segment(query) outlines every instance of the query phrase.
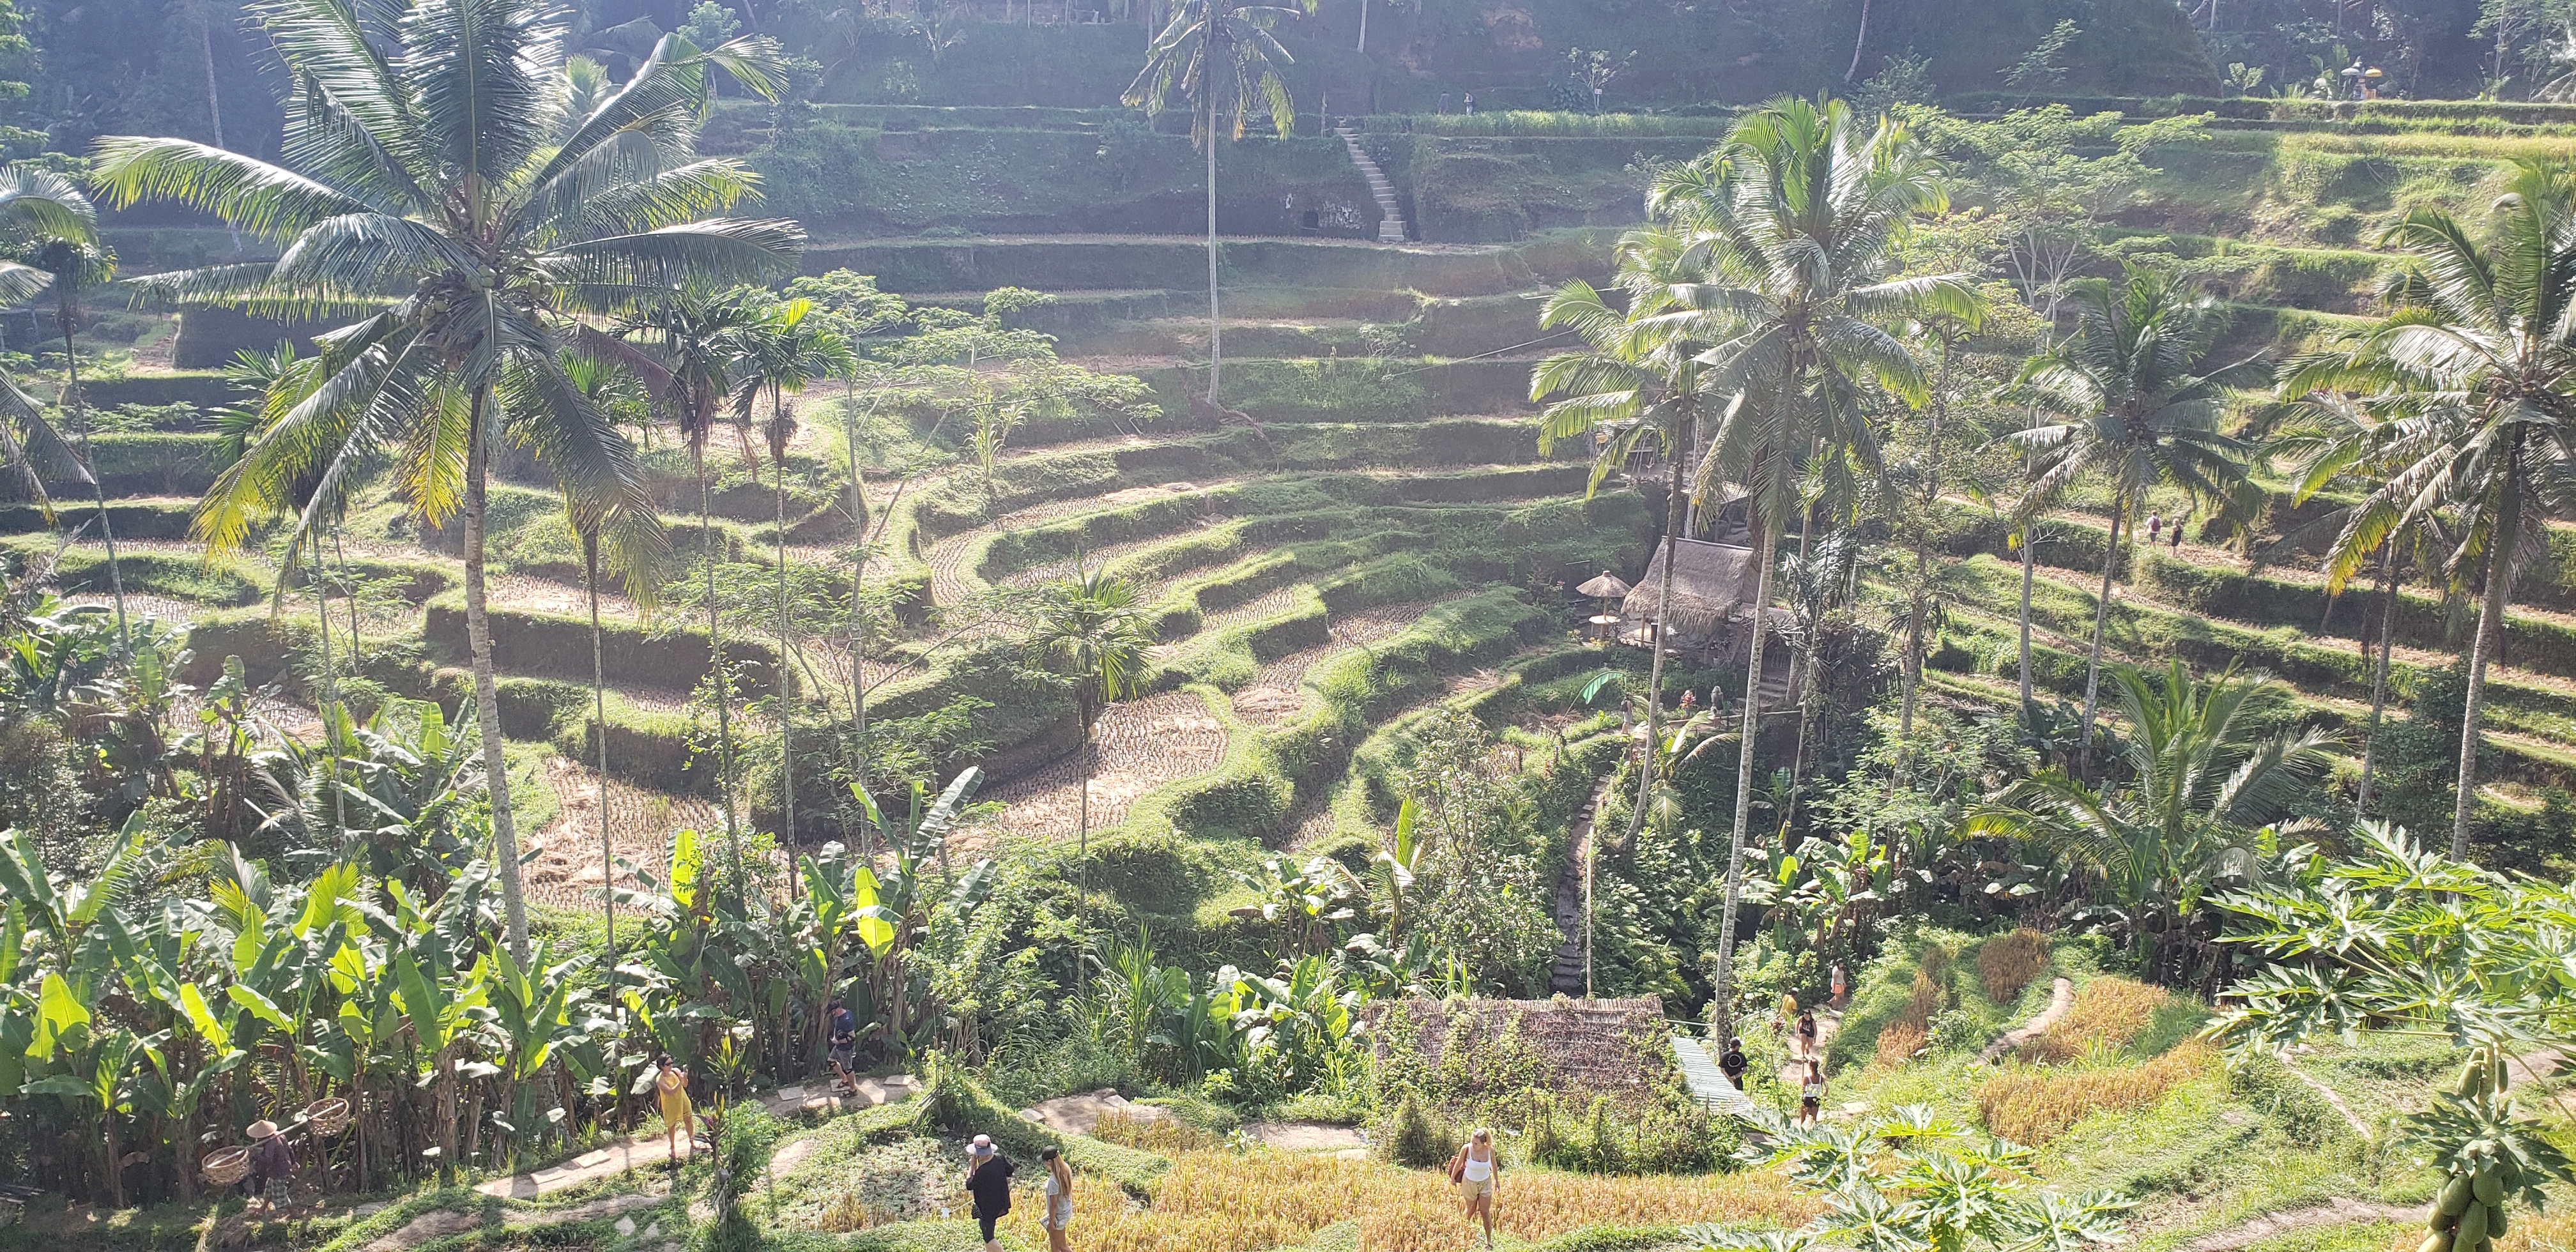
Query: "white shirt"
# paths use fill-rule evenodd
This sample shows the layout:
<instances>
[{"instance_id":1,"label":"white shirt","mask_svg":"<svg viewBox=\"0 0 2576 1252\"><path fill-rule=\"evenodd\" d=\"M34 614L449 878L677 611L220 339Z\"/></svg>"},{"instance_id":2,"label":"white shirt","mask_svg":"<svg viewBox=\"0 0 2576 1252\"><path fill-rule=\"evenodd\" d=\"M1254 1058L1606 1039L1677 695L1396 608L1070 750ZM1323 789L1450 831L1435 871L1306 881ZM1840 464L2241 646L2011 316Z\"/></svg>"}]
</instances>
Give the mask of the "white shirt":
<instances>
[{"instance_id":1,"label":"white shirt","mask_svg":"<svg viewBox=\"0 0 2576 1252\"><path fill-rule=\"evenodd\" d=\"M1468 1149L1463 1171L1463 1180L1470 1182L1482 1182L1492 1178L1494 1170L1494 1163L1489 1151L1489 1156L1482 1160L1476 1159L1472 1148Z\"/></svg>"}]
</instances>

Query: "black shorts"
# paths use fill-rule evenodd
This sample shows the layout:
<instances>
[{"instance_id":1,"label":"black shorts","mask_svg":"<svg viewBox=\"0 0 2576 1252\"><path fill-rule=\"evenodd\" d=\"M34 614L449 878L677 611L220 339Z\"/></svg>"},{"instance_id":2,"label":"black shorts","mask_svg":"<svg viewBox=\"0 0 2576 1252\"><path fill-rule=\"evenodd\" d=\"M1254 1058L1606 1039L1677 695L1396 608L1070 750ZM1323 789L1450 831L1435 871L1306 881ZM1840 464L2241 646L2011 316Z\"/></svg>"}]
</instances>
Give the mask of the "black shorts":
<instances>
[{"instance_id":1,"label":"black shorts","mask_svg":"<svg viewBox=\"0 0 2576 1252\"><path fill-rule=\"evenodd\" d=\"M994 1242L996 1237L996 1224L1000 1217L993 1215L979 1215L977 1219L979 1223L981 1240L987 1243Z\"/></svg>"}]
</instances>

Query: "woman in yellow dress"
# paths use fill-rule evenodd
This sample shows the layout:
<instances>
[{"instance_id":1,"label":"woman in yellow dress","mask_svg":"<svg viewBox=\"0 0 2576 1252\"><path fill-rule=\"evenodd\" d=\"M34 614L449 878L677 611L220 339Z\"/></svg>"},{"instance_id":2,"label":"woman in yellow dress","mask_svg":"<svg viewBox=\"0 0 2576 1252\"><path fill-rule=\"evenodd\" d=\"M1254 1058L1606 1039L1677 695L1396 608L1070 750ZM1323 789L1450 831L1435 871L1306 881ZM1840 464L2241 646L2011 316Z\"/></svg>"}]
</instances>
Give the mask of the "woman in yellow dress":
<instances>
[{"instance_id":1,"label":"woman in yellow dress","mask_svg":"<svg viewBox=\"0 0 2576 1252\"><path fill-rule=\"evenodd\" d=\"M688 1073L676 1065L668 1052L658 1056L655 1085L660 1111L665 1124L666 1150L669 1159L676 1162L683 1158L681 1144L688 1144L689 1156L694 1154L693 1109L687 1090Z\"/></svg>"}]
</instances>

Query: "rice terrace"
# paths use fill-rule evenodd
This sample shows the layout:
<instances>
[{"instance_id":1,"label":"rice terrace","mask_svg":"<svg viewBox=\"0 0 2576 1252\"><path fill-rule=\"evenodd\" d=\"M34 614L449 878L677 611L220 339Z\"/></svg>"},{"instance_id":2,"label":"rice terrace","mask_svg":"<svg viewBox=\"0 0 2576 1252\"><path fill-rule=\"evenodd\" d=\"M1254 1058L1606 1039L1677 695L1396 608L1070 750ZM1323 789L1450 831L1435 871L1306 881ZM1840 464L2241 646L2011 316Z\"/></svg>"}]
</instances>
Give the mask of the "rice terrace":
<instances>
[{"instance_id":1,"label":"rice terrace","mask_svg":"<svg viewBox=\"0 0 2576 1252\"><path fill-rule=\"evenodd\" d=\"M2576 1252L2576 0L0 0L0 1252Z\"/></svg>"}]
</instances>

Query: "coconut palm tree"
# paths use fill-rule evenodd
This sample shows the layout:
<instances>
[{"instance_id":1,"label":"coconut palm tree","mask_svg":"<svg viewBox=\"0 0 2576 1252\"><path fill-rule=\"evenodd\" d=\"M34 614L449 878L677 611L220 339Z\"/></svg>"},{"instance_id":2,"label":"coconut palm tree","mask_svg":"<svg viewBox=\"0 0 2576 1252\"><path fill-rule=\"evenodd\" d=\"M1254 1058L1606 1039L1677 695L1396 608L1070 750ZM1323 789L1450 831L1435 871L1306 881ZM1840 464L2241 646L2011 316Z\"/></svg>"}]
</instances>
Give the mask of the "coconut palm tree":
<instances>
[{"instance_id":1,"label":"coconut palm tree","mask_svg":"<svg viewBox=\"0 0 2576 1252\"><path fill-rule=\"evenodd\" d=\"M1712 400L1701 388L1698 353L1707 346L1691 324L1658 316L1681 305L1675 289L1688 281L1674 267L1686 247L1678 235L1643 229L1624 236L1618 248L1619 282L1626 290L1625 310L1616 308L1588 283L1577 280L1564 285L1543 304L1541 329L1575 334L1583 346L1549 356L1532 370L1531 397L1548 403L1540 417L1539 446L1547 454L1561 438L1590 437L1598 448L1588 495L1644 445L1658 449L1667 461L1665 559L1658 581L1646 704L1647 744L1659 743L1662 733L1661 687L1678 539L1685 536L1690 515L1688 479L1702 408ZM1637 797L1629 815L1628 838L1633 841L1647 817L1653 772L1641 757Z\"/></svg>"},{"instance_id":2,"label":"coconut palm tree","mask_svg":"<svg viewBox=\"0 0 2576 1252\"><path fill-rule=\"evenodd\" d=\"M1142 693L1147 658L1154 639L1133 583L1102 568L1079 571L1076 577L1049 584L1026 646L1052 671L1072 681L1083 746L1076 856L1082 867L1081 890L1087 898L1087 841L1090 786L1098 757L1091 741L1098 719L1110 703Z\"/></svg>"},{"instance_id":3,"label":"coconut palm tree","mask_svg":"<svg viewBox=\"0 0 2576 1252\"><path fill-rule=\"evenodd\" d=\"M75 334L80 318L80 295L87 289L114 279L115 257L102 246L91 229L76 231L47 230L22 237L16 250L19 262L46 276L55 304L56 329L62 338L64 361L59 406L68 416L97 506L96 518L106 554L121 647L131 647L121 569L102 481L96 476L89 443L90 424L80 384ZM65 188L55 199L76 217L95 222L85 201L76 207L60 196L78 197L78 192Z\"/></svg>"},{"instance_id":4,"label":"coconut palm tree","mask_svg":"<svg viewBox=\"0 0 2576 1252\"><path fill-rule=\"evenodd\" d=\"M1697 272L1671 292L1677 307L1656 315L1705 341L1697 387L1725 403L1714 408L1693 490L1702 497L1724 484L1743 492L1758 554L1736 793L1716 982L1720 1004L1730 1004L1734 922L1740 899L1761 704L1763 634L1779 541L1789 519L1800 515L1805 462L1818 453L1875 474L1881 461L1870 412L1885 396L1920 405L1929 385L1914 355L1892 326L1939 311L1965 316L1975 305L1974 285L1958 274L1889 277L1899 268L1895 242L1913 219L1947 205L1940 168L1900 123L1860 123L1842 103L1780 99L1741 119L1718 150L1658 176L1648 194L1648 209L1685 241L1681 261Z\"/></svg>"},{"instance_id":5,"label":"coconut palm tree","mask_svg":"<svg viewBox=\"0 0 2576 1252\"><path fill-rule=\"evenodd\" d=\"M2327 577L2337 586L2360 570L2391 533L2448 511L2453 529L2440 559L2453 586L2480 592L2460 751L2450 855L2464 859L2475 799L2486 671L2502 643L2506 614L2519 570L2538 551L2547 519L2576 510L2576 462L2571 462L2571 398L2576 392L2576 205L2576 167L2530 161L2513 176L2484 245L2451 215L2430 208L2413 211L2380 241L2403 256L2407 270L2389 292L2398 310L2338 348L2291 364L2281 389L2292 396L2324 391L2351 396L2374 420L2334 458L2311 466L2311 480L2343 463L2374 463L2382 480L2353 511L2326 564Z\"/></svg>"},{"instance_id":6,"label":"coconut palm tree","mask_svg":"<svg viewBox=\"0 0 2576 1252\"><path fill-rule=\"evenodd\" d=\"M744 338L765 316L754 292L734 291L712 296L684 288L672 291L630 314L619 326L620 336L586 333L582 342L588 351L625 362L641 375L689 449L700 502L699 535L705 579L704 594L710 643L710 672L716 680L718 798L724 812L735 889L740 890L746 870L741 857L732 742L730 664L726 656L717 566L728 543L712 524L711 485L705 462L706 445L735 394ZM637 349L622 337L639 336L660 349L658 354ZM747 413L736 411L737 425L747 419Z\"/></svg>"},{"instance_id":7,"label":"coconut palm tree","mask_svg":"<svg viewBox=\"0 0 2576 1252\"><path fill-rule=\"evenodd\" d=\"M2101 659L2123 524L2155 483L2173 485L2222 516L2246 517L2260 500L2248 470L2258 451L2251 442L2223 431L2231 380L2253 381L2250 360L2200 373L2225 320L2216 299L2156 270L2130 266L2121 285L2094 278L2076 283L2069 300L2075 315L2074 332L2028 362L2002 398L2033 410L2042 420L2007 437L2030 455L2034 478L2016 508L2022 531L2080 482L2107 476L2112 487L2111 526L2088 654L2086 690L2080 725L2083 758L2090 762L2092 729L2098 712Z\"/></svg>"},{"instance_id":8,"label":"coconut palm tree","mask_svg":"<svg viewBox=\"0 0 2576 1252\"><path fill-rule=\"evenodd\" d=\"M810 382L852 369L855 360L849 343L812 314L813 301L799 298L776 308L737 336L740 347L735 398L737 421L749 422L754 402L766 393L771 416L762 428L774 467L775 534L777 583L776 612L779 651L778 694L781 741L784 841L791 849L795 844L793 721L787 661L794 647L790 621L787 567L786 451L798 427L789 396L800 393Z\"/></svg>"},{"instance_id":9,"label":"coconut palm tree","mask_svg":"<svg viewBox=\"0 0 2576 1252\"><path fill-rule=\"evenodd\" d=\"M706 52L673 35L560 143L554 87L565 31L536 0L412 0L379 14L331 0L284 0L263 10L265 31L290 73L282 164L176 138L107 137L97 143L93 176L116 206L161 199L191 205L280 248L276 261L208 266L139 280L147 296L268 309L353 308L365 315L324 343L324 381L224 471L199 510L196 532L215 549L239 546L252 516L282 507L288 487L319 466L318 502L332 498L353 466L377 449L393 450L398 488L427 521L463 520L468 635L510 951L524 961L528 935L492 659L483 546L489 453L503 438L531 450L560 480L591 527L623 544L659 542L637 453L565 374L558 356L576 314L617 314L682 282L768 275L791 267L803 240L794 223L716 217L752 191L752 176L733 160L696 158L693 144L714 68L765 91L776 85L766 46L740 42ZM319 530L321 514L308 506L294 523L296 540Z\"/></svg>"},{"instance_id":10,"label":"coconut palm tree","mask_svg":"<svg viewBox=\"0 0 2576 1252\"><path fill-rule=\"evenodd\" d=\"M1229 6L1214 0L1173 0L1170 20L1148 49L1146 63L1122 96L1122 102L1158 117L1176 91L1193 103L1192 138L1205 151L1208 282L1210 307L1210 374L1206 401L1217 407L1221 354L1216 199L1216 138L1220 119L1230 115L1231 138L1240 140L1254 111L1266 112L1279 135L1289 135L1294 129L1294 105L1278 69L1294 60L1269 31L1280 19L1298 16L1297 9L1263 5Z\"/></svg>"},{"instance_id":11,"label":"coconut palm tree","mask_svg":"<svg viewBox=\"0 0 2576 1252\"><path fill-rule=\"evenodd\" d=\"M2102 787L2061 769L2046 768L1970 812L1966 831L2032 841L2101 875L2112 905L2124 912L2127 927L2151 945L2142 964L2151 977L2178 968L2183 952L2166 941L2182 934L2212 880L2240 870L2259 843L2259 828L2285 815L2290 801L2313 783L2328 763L2332 737L2314 728L2266 732L2288 703L2285 686L2262 675L2239 675L2232 669L2208 680L2195 679L2177 659L2158 675L2116 665L2112 675L2129 729L2121 753L2125 782Z\"/></svg>"}]
</instances>

